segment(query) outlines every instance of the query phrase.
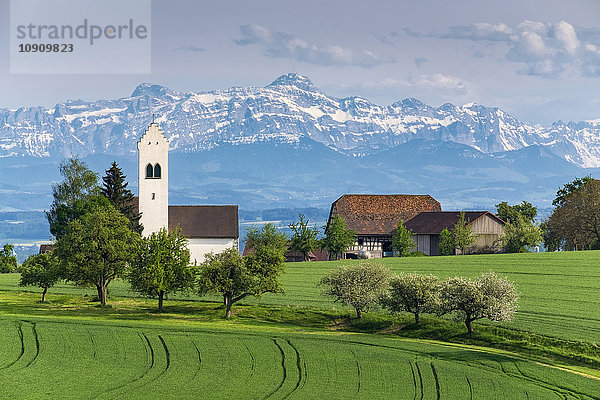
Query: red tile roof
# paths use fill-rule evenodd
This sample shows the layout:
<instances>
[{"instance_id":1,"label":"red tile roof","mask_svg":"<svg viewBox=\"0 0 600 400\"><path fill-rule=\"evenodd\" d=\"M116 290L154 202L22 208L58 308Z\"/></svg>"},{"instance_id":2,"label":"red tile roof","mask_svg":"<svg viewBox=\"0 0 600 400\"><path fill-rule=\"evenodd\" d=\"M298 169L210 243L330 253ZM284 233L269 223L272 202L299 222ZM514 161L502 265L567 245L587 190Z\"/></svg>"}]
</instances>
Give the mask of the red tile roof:
<instances>
[{"instance_id":1,"label":"red tile roof","mask_svg":"<svg viewBox=\"0 0 600 400\"><path fill-rule=\"evenodd\" d=\"M330 220L336 214L344 218L346 225L360 235L390 235L399 221L407 221L424 211L441 211L440 203L428 195L405 195L401 194L391 195L364 195L348 194L342 196L333 203L330 212Z\"/></svg>"},{"instance_id":2,"label":"red tile roof","mask_svg":"<svg viewBox=\"0 0 600 400\"><path fill-rule=\"evenodd\" d=\"M423 212L408 221L404 224L407 229L411 230L413 234L438 234L444 229L450 230L453 228L460 218L460 211L451 211L449 212ZM465 211L465 220L470 224L474 222L477 219L487 214L504 225L504 221L488 211Z\"/></svg>"}]
</instances>

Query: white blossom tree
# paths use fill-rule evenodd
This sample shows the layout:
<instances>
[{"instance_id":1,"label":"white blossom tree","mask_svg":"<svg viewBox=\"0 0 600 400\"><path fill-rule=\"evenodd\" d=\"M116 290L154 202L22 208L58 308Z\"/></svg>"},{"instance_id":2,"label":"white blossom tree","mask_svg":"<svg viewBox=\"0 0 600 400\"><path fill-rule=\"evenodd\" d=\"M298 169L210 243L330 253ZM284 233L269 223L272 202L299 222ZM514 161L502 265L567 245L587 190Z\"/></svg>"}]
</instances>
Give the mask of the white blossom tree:
<instances>
[{"instance_id":1,"label":"white blossom tree","mask_svg":"<svg viewBox=\"0 0 600 400\"><path fill-rule=\"evenodd\" d=\"M442 301L440 309L440 313L454 312L458 320L463 320L470 335L473 331L472 322L479 319L487 318L493 321L510 321L515 312L518 296L514 283L509 281L505 278L497 276L494 272L490 271L473 280L461 277L450 278L441 284L440 295Z\"/></svg>"}]
</instances>

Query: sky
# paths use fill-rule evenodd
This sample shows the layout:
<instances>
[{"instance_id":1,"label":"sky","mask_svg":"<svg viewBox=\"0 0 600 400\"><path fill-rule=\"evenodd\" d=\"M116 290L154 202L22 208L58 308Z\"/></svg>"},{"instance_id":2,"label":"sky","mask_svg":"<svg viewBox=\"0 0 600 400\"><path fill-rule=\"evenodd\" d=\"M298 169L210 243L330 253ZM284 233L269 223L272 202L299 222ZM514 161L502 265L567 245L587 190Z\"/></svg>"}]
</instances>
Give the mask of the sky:
<instances>
[{"instance_id":1,"label":"sky","mask_svg":"<svg viewBox=\"0 0 600 400\"><path fill-rule=\"evenodd\" d=\"M556 120L574 121L600 119L600 0L500 0L369 0L288 1L276 0L230 1L156 0L151 2L151 73L137 74L11 74L9 66L10 0L0 0L0 109L39 105L50 107L70 99L94 100L127 97L140 82L160 84L179 91L208 91L236 86L265 86L282 74L294 72L307 76L326 94L338 97L361 96L376 104L388 105L408 97L414 97L432 106L449 102L459 105L472 102L500 108L525 122L547 126Z\"/></svg>"}]
</instances>

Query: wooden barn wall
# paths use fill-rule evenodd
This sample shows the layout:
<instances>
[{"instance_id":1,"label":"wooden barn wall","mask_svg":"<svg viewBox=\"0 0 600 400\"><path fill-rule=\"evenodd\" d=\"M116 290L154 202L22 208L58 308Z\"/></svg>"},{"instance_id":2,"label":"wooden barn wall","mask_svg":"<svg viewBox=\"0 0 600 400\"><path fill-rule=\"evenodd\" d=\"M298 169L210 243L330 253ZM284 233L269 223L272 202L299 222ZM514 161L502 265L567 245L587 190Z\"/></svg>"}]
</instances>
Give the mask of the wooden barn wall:
<instances>
[{"instance_id":1,"label":"wooden barn wall","mask_svg":"<svg viewBox=\"0 0 600 400\"><path fill-rule=\"evenodd\" d=\"M491 234L502 235L504 231L503 225L493 218L488 215L484 215L476 220L471 224L473 234L480 234L487 235Z\"/></svg>"},{"instance_id":2,"label":"wooden barn wall","mask_svg":"<svg viewBox=\"0 0 600 400\"><path fill-rule=\"evenodd\" d=\"M427 255L432 255L431 252L431 235L420 235L418 234L413 236L413 240L414 240L417 246L415 250L420 251L426 254Z\"/></svg>"},{"instance_id":3,"label":"wooden barn wall","mask_svg":"<svg viewBox=\"0 0 600 400\"><path fill-rule=\"evenodd\" d=\"M503 225L495 219L487 215L486 215L474 221L471 225L473 234L477 236L475 247L475 251L498 246L498 238L503 235L504 231Z\"/></svg>"}]
</instances>

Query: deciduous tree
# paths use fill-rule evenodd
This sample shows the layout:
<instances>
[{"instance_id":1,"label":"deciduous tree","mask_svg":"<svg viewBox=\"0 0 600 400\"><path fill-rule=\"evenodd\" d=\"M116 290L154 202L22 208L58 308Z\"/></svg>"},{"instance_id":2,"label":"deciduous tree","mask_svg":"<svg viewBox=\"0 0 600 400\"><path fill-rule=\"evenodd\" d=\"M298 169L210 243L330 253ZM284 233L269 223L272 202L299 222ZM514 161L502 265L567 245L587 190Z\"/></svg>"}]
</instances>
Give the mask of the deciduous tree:
<instances>
[{"instance_id":1,"label":"deciduous tree","mask_svg":"<svg viewBox=\"0 0 600 400\"><path fill-rule=\"evenodd\" d=\"M293 251L297 251L302 253L305 261L309 261L309 253L314 250L319 246L318 233L316 226L312 227L309 227L309 221L303 214L299 214L299 222L294 222L289 225L290 229L294 232L290 242L290 249Z\"/></svg>"},{"instance_id":2,"label":"deciduous tree","mask_svg":"<svg viewBox=\"0 0 600 400\"><path fill-rule=\"evenodd\" d=\"M533 223L525 220L522 216L519 215L504 225L504 233L500 238L501 243L506 251L511 253L524 252L527 246L531 247L539 245L543 240L543 231Z\"/></svg>"},{"instance_id":3,"label":"deciduous tree","mask_svg":"<svg viewBox=\"0 0 600 400\"><path fill-rule=\"evenodd\" d=\"M441 304L440 313L454 312L457 319L463 321L470 335L473 331L472 322L479 319L487 318L493 321L510 321L516 310L518 295L514 284L503 277L498 277L492 270L473 280L461 277L450 278L442 283L440 291Z\"/></svg>"},{"instance_id":4,"label":"deciduous tree","mask_svg":"<svg viewBox=\"0 0 600 400\"><path fill-rule=\"evenodd\" d=\"M61 272L60 263L56 256L51 252L47 252L45 253L32 255L26 259L20 268L21 276L19 284L21 286L36 286L43 289L41 303L45 302L46 294L49 288L55 285L61 278Z\"/></svg>"},{"instance_id":5,"label":"deciduous tree","mask_svg":"<svg viewBox=\"0 0 600 400\"><path fill-rule=\"evenodd\" d=\"M516 223L519 218L522 218L524 222L533 223L537 215L537 208L530 203L526 201L520 202L522 203L511 206L506 202L502 202L496 205L497 211L496 215L505 222L513 224Z\"/></svg>"},{"instance_id":6,"label":"deciduous tree","mask_svg":"<svg viewBox=\"0 0 600 400\"><path fill-rule=\"evenodd\" d=\"M139 247L130 265L128 276L132 289L148 297L158 298L158 310L163 311L163 301L166 294L181 291L185 291L193 289L195 282L195 267L189 265L190 255L187 245L187 240L178 228L175 232L168 232L165 228L161 228L158 232L154 232L150 237L144 238L139 242Z\"/></svg>"},{"instance_id":7,"label":"deciduous tree","mask_svg":"<svg viewBox=\"0 0 600 400\"><path fill-rule=\"evenodd\" d=\"M420 315L423 313L432 313L439 309L439 297L438 293L439 283L439 279L432 275L408 274L401 274L390 279L390 288L381 300L382 306L394 313L406 311L413 314L417 325L420 323Z\"/></svg>"},{"instance_id":8,"label":"deciduous tree","mask_svg":"<svg viewBox=\"0 0 600 400\"><path fill-rule=\"evenodd\" d=\"M332 254L336 260L341 258L340 256L344 254L355 242L356 238L356 232L348 228L344 219L336 214L331 220L328 225L324 227L325 233L325 237L322 239L321 244L322 248L327 250L331 259Z\"/></svg>"},{"instance_id":9,"label":"deciduous tree","mask_svg":"<svg viewBox=\"0 0 600 400\"><path fill-rule=\"evenodd\" d=\"M15 246L8 243L6 243L0 251L0 273L8 273L15 272L17 268L17 259L13 252Z\"/></svg>"},{"instance_id":10,"label":"deciduous tree","mask_svg":"<svg viewBox=\"0 0 600 400\"><path fill-rule=\"evenodd\" d=\"M66 233L67 224L72 221L87 213L93 208L98 205L107 204L106 199L99 197L100 191L97 174L90 170L84 162L77 158L71 158L62 162L59 167L60 174L63 176L63 181L52 186L53 198L54 199L50 209L46 214L50 227L50 231L57 239Z\"/></svg>"},{"instance_id":11,"label":"deciduous tree","mask_svg":"<svg viewBox=\"0 0 600 400\"><path fill-rule=\"evenodd\" d=\"M392 248L399 253L399 257L405 257L409 255L416 246L413 236L412 232L404 226L401 220L397 225L397 226L392 235Z\"/></svg>"},{"instance_id":12,"label":"deciduous tree","mask_svg":"<svg viewBox=\"0 0 600 400\"><path fill-rule=\"evenodd\" d=\"M476 237L472 233L471 226L467 222L465 217L465 213L461 211L459 219L452 230L455 246L460 250L460 254L466 254L468 250L476 241Z\"/></svg>"},{"instance_id":13,"label":"deciduous tree","mask_svg":"<svg viewBox=\"0 0 600 400\"><path fill-rule=\"evenodd\" d=\"M324 289L324 294L328 295L333 297L335 302L352 306L355 310L358 318L362 318L363 313L376 305L388 286L388 282L390 273L388 269L377 263L371 263L361 262L360 264L354 265L343 265L331 271L328 275L321 279L320 284Z\"/></svg>"},{"instance_id":14,"label":"deciduous tree","mask_svg":"<svg viewBox=\"0 0 600 400\"><path fill-rule=\"evenodd\" d=\"M439 248L439 254L443 256L454 255L456 254L456 245L454 239L454 235L445 227L440 234L440 241L438 246Z\"/></svg>"},{"instance_id":15,"label":"deciduous tree","mask_svg":"<svg viewBox=\"0 0 600 400\"><path fill-rule=\"evenodd\" d=\"M110 205L103 207L99 207L68 224L65 234L57 240L55 252L57 256L65 266L66 278L80 285L92 285L96 286L100 303L105 306L107 299L107 287L115 278L123 276L126 267L131 261L139 242L139 235L129 229L129 220Z\"/></svg>"},{"instance_id":16,"label":"deciduous tree","mask_svg":"<svg viewBox=\"0 0 600 400\"><path fill-rule=\"evenodd\" d=\"M284 255L288 248L289 240L284 232L279 232L274 224L270 223L267 223L260 229L252 225L246 232L246 246L256 251L264 248L268 248L276 250Z\"/></svg>"},{"instance_id":17,"label":"deciduous tree","mask_svg":"<svg viewBox=\"0 0 600 400\"><path fill-rule=\"evenodd\" d=\"M236 249L227 249L218 254L210 253L206 255L206 260L200 267L198 281L199 294L203 295L209 293L217 293L223 296L227 319L231 316L232 305L248 296L260 297L263 293L283 293L283 289L279 281L279 277L284 269L284 258L280 251L271 247L263 247L256 250L253 254L242 257Z\"/></svg>"},{"instance_id":18,"label":"deciduous tree","mask_svg":"<svg viewBox=\"0 0 600 400\"><path fill-rule=\"evenodd\" d=\"M557 206L546 222L547 232L546 237L560 243L559 247L564 250L580 250L600 247L600 181L586 177L577 179L570 183L557 192L557 197L553 203Z\"/></svg>"}]
</instances>

